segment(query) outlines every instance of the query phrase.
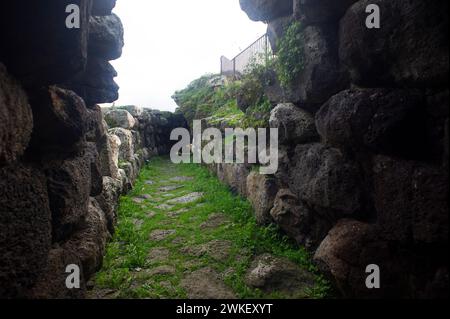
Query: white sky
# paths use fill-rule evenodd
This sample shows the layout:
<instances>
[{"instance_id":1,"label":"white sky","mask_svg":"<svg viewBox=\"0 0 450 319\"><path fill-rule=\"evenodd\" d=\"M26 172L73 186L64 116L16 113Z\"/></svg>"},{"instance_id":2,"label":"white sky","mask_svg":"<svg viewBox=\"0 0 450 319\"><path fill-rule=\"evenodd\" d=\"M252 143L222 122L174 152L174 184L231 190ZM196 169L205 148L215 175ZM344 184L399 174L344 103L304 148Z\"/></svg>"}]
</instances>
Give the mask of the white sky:
<instances>
[{"instance_id":1,"label":"white sky","mask_svg":"<svg viewBox=\"0 0 450 319\"><path fill-rule=\"evenodd\" d=\"M252 22L240 8L238 0L165 0L161 1L147 0L119 0L114 11L122 20L125 30L125 45L122 57L112 62L118 73L116 80L120 87L120 97L115 105L135 105L163 110L174 111L176 106L171 97L174 92L185 87L193 80L206 73L220 73L220 55L232 58L266 32L266 26L262 23Z\"/></svg>"}]
</instances>

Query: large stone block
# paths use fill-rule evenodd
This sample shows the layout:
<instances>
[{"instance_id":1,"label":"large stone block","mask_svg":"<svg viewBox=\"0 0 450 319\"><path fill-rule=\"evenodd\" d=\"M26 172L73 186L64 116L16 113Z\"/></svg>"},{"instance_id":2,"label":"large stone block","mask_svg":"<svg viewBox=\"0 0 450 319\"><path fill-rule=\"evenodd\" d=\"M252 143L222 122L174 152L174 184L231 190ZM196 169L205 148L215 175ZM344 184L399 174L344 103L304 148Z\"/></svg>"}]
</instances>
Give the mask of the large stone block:
<instances>
[{"instance_id":1,"label":"large stone block","mask_svg":"<svg viewBox=\"0 0 450 319\"><path fill-rule=\"evenodd\" d=\"M449 67L448 52L448 0L439 0L428 2L417 0L408 1L362 0L354 4L347 12L340 22L340 47L339 52L342 63L348 68L352 81L357 84L368 87L404 86L415 87L447 87ZM365 22L367 17L366 8L369 4L375 4L380 7L381 15L381 29L368 29Z\"/></svg>"},{"instance_id":2,"label":"large stone block","mask_svg":"<svg viewBox=\"0 0 450 319\"><path fill-rule=\"evenodd\" d=\"M294 0L294 17L298 20L305 25L315 24L332 23L337 23L339 19L343 16L348 8L354 3L359 0Z\"/></svg>"},{"instance_id":3,"label":"large stone block","mask_svg":"<svg viewBox=\"0 0 450 319\"><path fill-rule=\"evenodd\" d=\"M86 288L84 277L82 271L82 264L76 252L63 249L57 246L49 250L46 267L36 283L26 297L33 299L81 299L85 298ZM79 266L81 271L80 276L80 289L68 289L66 285L66 280L69 274L66 271L68 265L75 265Z\"/></svg>"},{"instance_id":4,"label":"large stone block","mask_svg":"<svg viewBox=\"0 0 450 319\"><path fill-rule=\"evenodd\" d=\"M117 75L117 73L113 66L107 61L103 59L94 57L89 57L85 71L85 72L80 73L69 81L64 83L64 86L74 91L83 98L87 105L92 105L104 103L111 103L117 100L119 95L118 94L119 86L115 83L114 79Z\"/></svg>"},{"instance_id":5,"label":"large stone block","mask_svg":"<svg viewBox=\"0 0 450 319\"><path fill-rule=\"evenodd\" d=\"M104 214L99 205L95 199L91 199L88 201L89 207L88 212L80 223L77 231L63 246L63 248L69 251L73 251L80 259L83 272L85 279L88 280L94 273L100 269L105 252L107 239L110 238L107 228L107 222Z\"/></svg>"},{"instance_id":6,"label":"large stone block","mask_svg":"<svg viewBox=\"0 0 450 319\"><path fill-rule=\"evenodd\" d=\"M245 164L217 164L217 175L220 180L229 186L234 193L239 194L244 197L248 196L247 195L247 178L250 173L251 169L251 165Z\"/></svg>"},{"instance_id":7,"label":"large stone block","mask_svg":"<svg viewBox=\"0 0 450 319\"><path fill-rule=\"evenodd\" d=\"M114 178L118 178L119 152L121 144L120 139L116 135L108 133L102 141L99 147L100 164L102 176L108 176Z\"/></svg>"},{"instance_id":8,"label":"large stone block","mask_svg":"<svg viewBox=\"0 0 450 319\"><path fill-rule=\"evenodd\" d=\"M247 196L249 200L252 204L257 222L262 225L269 224L272 220L270 212L273 206L275 197L277 192L277 188L275 178L271 176L259 174L259 172L252 171L247 178Z\"/></svg>"},{"instance_id":9,"label":"large stone block","mask_svg":"<svg viewBox=\"0 0 450 319\"><path fill-rule=\"evenodd\" d=\"M116 4L116 0L91 0L93 1L92 14L98 16L110 15Z\"/></svg>"},{"instance_id":10,"label":"large stone block","mask_svg":"<svg viewBox=\"0 0 450 319\"><path fill-rule=\"evenodd\" d=\"M51 217L45 177L42 172L34 167L26 166L20 163L0 168L0 283L0 298L23 298L28 290L32 287L45 267L51 244Z\"/></svg>"},{"instance_id":11,"label":"large stone block","mask_svg":"<svg viewBox=\"0 0 450 319\"><path fill-rule=\"evenodd\" d=\"M404 242L445 243L448 239L448 175L439 167L435 167L418 162L399 160L383 156L377 156L374 160L374 201L377 212L377 223L380 227L380 232L387 240L396 240Z\"/></svg>"},{"instance_id":12,"label":"large stone block","mask_svg":"<svg viewBox=\"0 0 450 319\"><path fill-rule=\"evenodd\" d=\"M0 165L3 163L10 163L14 161L22 155L28 145L31 135L33 124L33 119L31 110L26 93L21 87L18 82L9 75L4 65L0 63L0 152Z\"/></svg>"},{"instance_id":13,"label":"large stone block","mask_svg":"<svg viewBox=\"0 0 450 319\"><path fill-rule=\"evenodd\" d=\"M348 149L358 149L365 148L377 153L394 154L404 157L426 158L428 147L425 138L425 120L426 115L424 105L425 101L422 93L418 90L384 89L355 89L340 92L325 103L316 115L316 125L323 142L331 146Z\"/></svg>"},{"instance_id":14,"label":"large stone block","mask_svg":"<svg viewBox=\"0 0 450 319\"><path fill-rule=\"evenodd\" d=\"M121 128L114 128L109 130L109 133L115 135L120 139L119 156L119 161L132 161L135 150L133 140L133 135L130 130L125 129Z\"/></svg>"},{"instance_id":15,"label":"large stone block","mask_svg":"<svg viewBox=\"0 0 450 319\"><path fill-rule=\"evenodd\" d=\"M333 95L344 89L348 86L348 81L346 72L341 69L338 60L338 53L336 39L337 37L336 30L329 26L308 26L302 28L298 41L302 49L302 61L297 62L302 64L302 68L293 80L285 86L281 86L275 73L271 78L270 84L266 89L266 94L271 102L275 104L280 103L291 102L301 107L314 112Z\"/></svg>"}]
</instances>

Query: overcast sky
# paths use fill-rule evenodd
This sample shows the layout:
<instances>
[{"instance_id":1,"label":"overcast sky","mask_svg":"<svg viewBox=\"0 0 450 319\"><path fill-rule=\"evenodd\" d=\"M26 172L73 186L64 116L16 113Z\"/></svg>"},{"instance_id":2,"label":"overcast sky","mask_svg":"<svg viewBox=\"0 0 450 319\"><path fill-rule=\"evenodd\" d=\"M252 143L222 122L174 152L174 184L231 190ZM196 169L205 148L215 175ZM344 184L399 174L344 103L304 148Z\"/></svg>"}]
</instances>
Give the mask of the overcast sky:
<instances>
[{"instance_id":1,"label":"overcast sky","mask_svg":"<svg viewBox=\"0 0 450 319\"><path fill-rule=\"evenodd\" d=\"M116 80L120 87L120 97L115 105L135 105L163 110L174 111L176 106L171 97L176 90L182 89L193 80L206 73L220 73L220 55L232 58L266 32L266 26L262 23L252 22L240 8L238 0L166 0L162 1L144 0L119 0L114 11L122 20L125 30L125 45L122 57L112 63L118 72Z\"/></svg>"}]
</instances>

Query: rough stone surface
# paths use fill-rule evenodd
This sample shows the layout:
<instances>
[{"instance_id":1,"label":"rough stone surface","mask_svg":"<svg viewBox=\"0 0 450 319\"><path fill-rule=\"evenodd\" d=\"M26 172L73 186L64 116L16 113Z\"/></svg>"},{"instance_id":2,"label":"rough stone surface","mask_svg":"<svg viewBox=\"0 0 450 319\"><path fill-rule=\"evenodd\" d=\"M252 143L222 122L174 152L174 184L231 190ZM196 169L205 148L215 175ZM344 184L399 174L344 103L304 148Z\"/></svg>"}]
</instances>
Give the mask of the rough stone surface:
<instances>
[{"instance_id":1,"label":"rough stone surface","mask_svg":"<svg viewBox=\"0 0 450 319\"><path fill-rule=\"evenodd\" d=\"M208 217L207 221L206 221L200 225L201 230L202 229L214 229L224 225L230 222L230 220L228 216L224 214L220 213L214 213L209 216Z\"/></svg>"},{"instance_id":2,"label":"rough stone surface","mask_svg":"<svg viewBox=\"0 0 450 319\"><path fill-rule=\"evenodd\" d=\"M0 126L0 165L5 162L12 162L22 155L29 142L33 125L33 121L31 109L28 102L28 97L17 81L12 78L8 73L4 65L0 63L0 123L2 123Z\"/></svg>"},{"instance_id":3,"label":"rough stone surface","mask_svg":"<svg viewBox=\"0 0 450 319\"><path fill-rule=\"evenodd\" d=\"M149 239L155 241L161 241L172 235L176 233L176 231L174 230L155 230L150 234Z\"/></svg>"},{"instance_id":4,"label":"rough stone surface","mask_svg":"<svg viewBox=\"0 0 450 319\"><path fill-rule=\"evenodd\" d=\"M242 196L247 196L247 178L250 173L251 169L248 164L217 164L215 168L216 169L216 173L219 179L223 182L230 186L233 193L239 194Z\"/></svg>"},{"instance_id":5,"label":"rough stone surface","mask_svg":"<svg viewBox=\"0 0 450 319\"><path fill-rule=\"evenodd\" d=\"M429 4L419 0L407 1L378 1L365 0L356 2L348 11L340 22L340 56L342 63L349 69L353 83L369 87L390 86L431 87L435 86L447 87L449 67L448 54L448 14L448 2L444 0L433 1ZM368 4L377 4L383 13L382 28L374 30L366 28L364 16Z\"/></svg>"},{"instance_id":6,"label":"rough stone surface","mask_svg":"<svg viewBox=\"0 0 450 319\"><path fill-rule=\"evenodd\" d=\"M102 210L105 215L108 230L112 235L114 232L114 227L116 219L118 206L118 202L123 189L121 181L104 175L103 180L103 189L102 194L96 197L96 199Z\"/></svg>"},{"instance_id":7,"label":"rough stone surface","mask_svg":"<svg viewBox=\"0 0 450 319\"><path fill-rule=\"evenodd\" d=\"M46 182L44 174L35 168L17 164L0 168L0 253L2 257L0 263L0 296L11 298L17 298L25 295L34 283L46 265L47 257L51 244L51 214L48 200Z\"/></svg>"},{"instance_id":8,"label":"rough stone surface","mask_svg":"<svg viewBox=\"0 0 450 319\"><path fill-rule=\"evenodd\" d=\"M423 121L426 116L423 106L424 98L420 91L416 90L363 89L343 91L331 98L320 110L316 116L316 123L323 142L332 146L350 149L365 147L373 152L398 155L408 158L420 158L426 155L428 148L425 138L425 126Z\"/></svg>"},{"instance_id":9,"label":"rough stone surface","mask_svg":"<svg viewBox=\"0 0 450 319\"><path fill-rule=\"evenodd\" d=\"M118 173L119 169L118 165L119 163L119 156L120 148L122 143L119 137L113 134L107 133L102 141L100 149L100 163L101 171L103 176L108 176L113 178L117 178L119 177Z\"/></svg>"},{"instance_id":10,"label":"rough stone surface","mask_svg":"<svg viewBox=\"0 0 450 319\"><path fill-rule=\"evenodd\" d=\"M293 13L293 4L292 0L240 0L240 5L242 10L246 12L250 19L254 21L269 21L273 19L290 15Z\"/></svg>"},{"instance_id":11,"label":"rough stone surface","mask_svg":"<svg viewBox=\"0 0 450 319\"><path fill-rule=\"evenodd\" d=\"M290 103L284 103L276 106L271 112L269 123L271 128L278 128L279 142L283 144L288 144L292 143L299 144L313 142L318 140L318 136L314 121L314 117L309 113L301 109Z\"/></svg>"},{"instance_id":12,"label":"rough stone surface","mask_svg":"<svg viewBox=\"0 0 450 319\"><path fill-rule=\"evenodd\" d=\"M108 61L103 58L96 57L92 57L88 59L86 68L84 73L81 73L69 81L64 84L64 86L72 90L85 100L87 105L93 105L101 103L112 103L118 99L118 94L119 86L115 83L114 79L118 74L112 65Z\"/></svg>"},{"instance_id":13,"label":"rough stone surface","mask_svg":"<svg viewBox=\"0 0 450 319\"><path fill-rule=\"evenodd\" d=\"M218 273L214 270L210 268L203 268L190 274L183 279L182 280L181 284L187 292L189 299L235 299L236 297L232 291L221 281Z\"/></svg>"},{"instance_id":14,"label":"rough stone surface","mask_svg":"<svg viewBox=\"0 0 450 319\"><path fill-rule=\"evenodd\" d=\"M230 257L230 253L232 248L232 242L228 241L218 240L214 240L212 241L198 246L190 247L186 247L181 250L183 253L197 257L202 257L200 256L206 255L218 261L226 259Z\"/></svg>"},{"instance_id":15,"label":"rough stone surface","mask_svg":"<svg viewBox=\"0 0 450 319\"><path fill-rule=\"evenodd\" d=\"M310 250L314 250L325 237L332 226L332 223L327 219L322 217L301 201L288 189L281 189L278 193L274 202L274 206L270 212L270 214L274 220L288 236L295 239L297 243L305 247Z\"/></svg>"},{"instance_id":16,"label":"rough stone surface","mask_svg":"<svg viewBox=\"0 0 450 319\"><path fill-rule=\"evenodd\" d=\"M315 24L332 23L337 23L339 19L343 16L348 8L354 3L359 0L294 0L294 5L293 9L295 18L305 25Z\"/></svg>"},{"instance_id":17,"label":"rough stone surface","mask_svg":"<svg viewBox=\"0 0 450 319\"><path fill-rule=\"evenodd\" d=\"M49 200L52 213L53 237L57 241L67 239L73 232L76 228L82 217L86 215L88 211L89 198L91 190L91 169L90 164L86 157L82 156L62 161L51 161L46 164L47 167L45 171L47 178Z\"/></svg>"},{"instance_id":18,"label":"rough stone surface","mask_svg":"<svg viewBox=\"0 0 450 319\"><path fill-rule=\"evenodd\" d=\"M80 274L80 282L81 286L80 289L67 289L66 282L67 276L66 269L68 265L78 265L82 267L81 261L75 252L58 247L50 250L48 254L46 266L43 272L43 276L40 276L33 288L27 295L28 298L37 299L84 299L86 290L84 276L82 272Z\"/></svg>"},{"instance_id":19,"label":"rough stone surface","mask_svg":"<svg viewBox=\"0 0 450 319\"><path fill-rule=\"evenodd\" d=\"M202 198L204 194L202 193L196 192L187 195L170 200L166 203L175 205L178 204L182 204L191 203L196 201Z\"/></svg>"},{"instance_id":20,"label":"rough stone surface","mask_svg":"<svg viewBox=\"0 0 450 319\"><path fill-rule=\"evenodd\" d=\"M116 0L93 0L92 10L92 14L100 16L105 15L110 15L112 11L116 4Z\"/></svg>"},{"instance_id":21,"label":"rough stone surface","mask_svg":"<svg viewBox=\"0 0 450 319\"><path fill-rule=\"evenodd\" d=\"M264 225L269 223L273 220L270 215L270 210L272 209L277 191L276 180L271 176L259 174L259 172L251 172L247 179L247 192L249 201L251 202L254 209L256 220L259 224Z\"/></svg>"},{"instance_id":22,"label":"rough stone surface","mask_svg":"<svg viewBox=\"0 0 450 319\"><path fill-rule=\"evenodd\" d=\"M56 152L61 153L65 152L82 139L87 131L86 122L88 114L84 101L72 91L66 90L53 86L39 92L34 98L30 99L32 105L34 124L31 146L35 153L39 153Z\"/></svg>"},{"instance_id":23,"label":"rough stone surface","mask_svg":"<svg viewBox=\"0 0 450 319\"><path fill-rule=\"evenodd\" d=\"M39 2L22 0L2 4L0 19L0 37L3 44L0 59L7 67L10 73L14 75L26 86L36 88L57 83L61 83L71 78L76 74L83 71L87 61L88 29L91 0L63 0L43 5ZM69 4L79 5L80 11L80 28L72 29L63 27L67 17L66 8Z\"/></svg>"},{"instance_id":24,"label":"rough stone surface","mask_svg":"<svg viewBox=\"0 0 450 319\"><path fill-rule=\"evenodd\" d=\"M314 275L300 268L296 265L288 260L283 258L278 258L269 254L265 254L255 258L246 276L245 283L251 287L260 289L266 292L271 292L275 291L284 293L291 298L299 298L306 295L306 289L311 288L314 284Z\"/></svg>"},{"instance_id":25,"label":"rough stone surface","mask_svg":"<svg viewBox=\"0 0 450 319\"><path fill-rule=\"evenodd\" d=\"M347 216L359 213L362 206L362 190L360 184L360 171L356 164L348 160L339 149L328 148L320 144L309 144L296 146L295 154L291 162L289 173L289 187L299 199L309 204L312 208L328 215L328 218L335 218L341 215Z\"/></svg>"},{"instance_id":26,"label":"rough stone surface","mask_svg":"<svg viewBox=\"0 0 450 319\"><path fill-rule=\"evenodd\" d=\"M283 37L288 27L295 21L292 16L286 16L288 17L283 17L273 20L271 20L268 24L267 33L270 43L272 49L274 53L277 53L278 49L278 43Z\"/></svg>"},{"instance_id":27,"label":"rough stone surface","mask_svg":"<svg viewBox=\"0 0 450 319\"><path fill-rule=\"evenodd\" d=\"M134 117L126 110L118 109L114 109L106 111L105 115L105 119L110 128L121 128L130 130L131 129L136 125L136 121Z\"/></svg>"},{"instance_id":28,"label":"rough stone surface","mask_svg":"<svg viewBox=\"0 0 450 319\"><path fill-rule=\"evenodd\" d=\"M354 255L359 256L361 252L362 247L365 243L369 229L369 225L357 221L349 220L342 220L333 228L317 250L314 256L315 261L323 271L331 274L337 284L339 291L348 291L351 284L349 281L353 280L358 283L357 290L360 291L365 287L364 269L357 270L352 273L352 268L347 261L347 257Z\"/></svg>"},{"instance_id":29,"label":"rough stone surface","mask_svg":"<svg viewBox=\"0 0 450 319\"><path fill-rule=\"evenodd\" d=\"M377 223L383 227L379 230L385 239L402 241L408 243L413 241L427 243L445 243L448 239L448 175L443 175L438 168L413 161L401 161L383 156L377 156L374 160L374 200L378 218Z\"/></svg>"},{"instance_id":30,"label":"rough stone surface","mask_svg":"<svg viewBox=\"0 0 450 319\"><path fill-rule=\"evenodd\" d=\"M80 225L80 229L71 237L69 241L65 243L63 247L66 249L77 252L81 262L84 276L88 278L96 272L101 267L103 257L105 253L106 244L107 240L110 236L107 229L107 222L103 212L95 199L91 199L89 203L88 213L84 217L83 221Z\"/></svg>"},{"instance_id":31,"label":"rough stone surface","mask_svg":"<svg viewBox=\"0 0 450 319\"><path fill-rule=\"evenodd\" d=\"M132 134L131 131L123 128L114 128L109 130L109 133L117 136L120 140L119 155L118 159L120 160L118 161L128 161L128 162L133 160L134 153L135 151L134 147Z\"/></svg>"}]
</instances>

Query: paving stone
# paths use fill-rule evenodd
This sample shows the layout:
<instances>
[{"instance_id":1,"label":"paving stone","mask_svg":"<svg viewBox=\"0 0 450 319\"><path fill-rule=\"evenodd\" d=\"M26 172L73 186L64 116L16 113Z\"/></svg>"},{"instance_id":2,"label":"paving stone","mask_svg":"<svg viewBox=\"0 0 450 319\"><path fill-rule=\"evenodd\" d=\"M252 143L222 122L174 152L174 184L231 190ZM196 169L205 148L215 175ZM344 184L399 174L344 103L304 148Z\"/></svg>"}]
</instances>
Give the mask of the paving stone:
<instances>
[{"instance_id":1,"label":"paving stone","mask_svg":"<svg viewBox=\"0 0 450 319\"><path fill-rule=\"evenodd\" d=\"M168 260L170 255L170 251L167 249L162 247L159 247L151 249L148 255L148 261L151 263L157 263L162 262Z\"/></svg>"},{"instance_id":2,"label":"paving stone","mask_svg":"<svg viewBox=\"0 0 450 319\"><path fill-rule=\"evenodd\" d=\"M176 230L155 230L150 234L149 239L152 240L157 241L161 241L172 235L176 233Z\"/></svg>"},{"instance_id":3,"label":"paving stone","mask_svg":"<svg viewBox=\"0 0 450 319\"><path fill-rule=\"evenodd\" d=\"M198 200L203 197L204 194L203 193L195 192L184 196L173 199L168 201L169 204L185 204L194 202Z\"/></svg>"},{"instance_id":4,"label":"paving stone","mask_svg":"<svg viewBox=\"0 0 450 319\"><path fill-rule=\"evenodd\" d=\"M193 272L185 277L181 282L182 287L186 290L189 299L235 299L236 297L231 289L224 284L220 279L219 274L214 270L208 267Z\"/></svg>"}]
</instances>

